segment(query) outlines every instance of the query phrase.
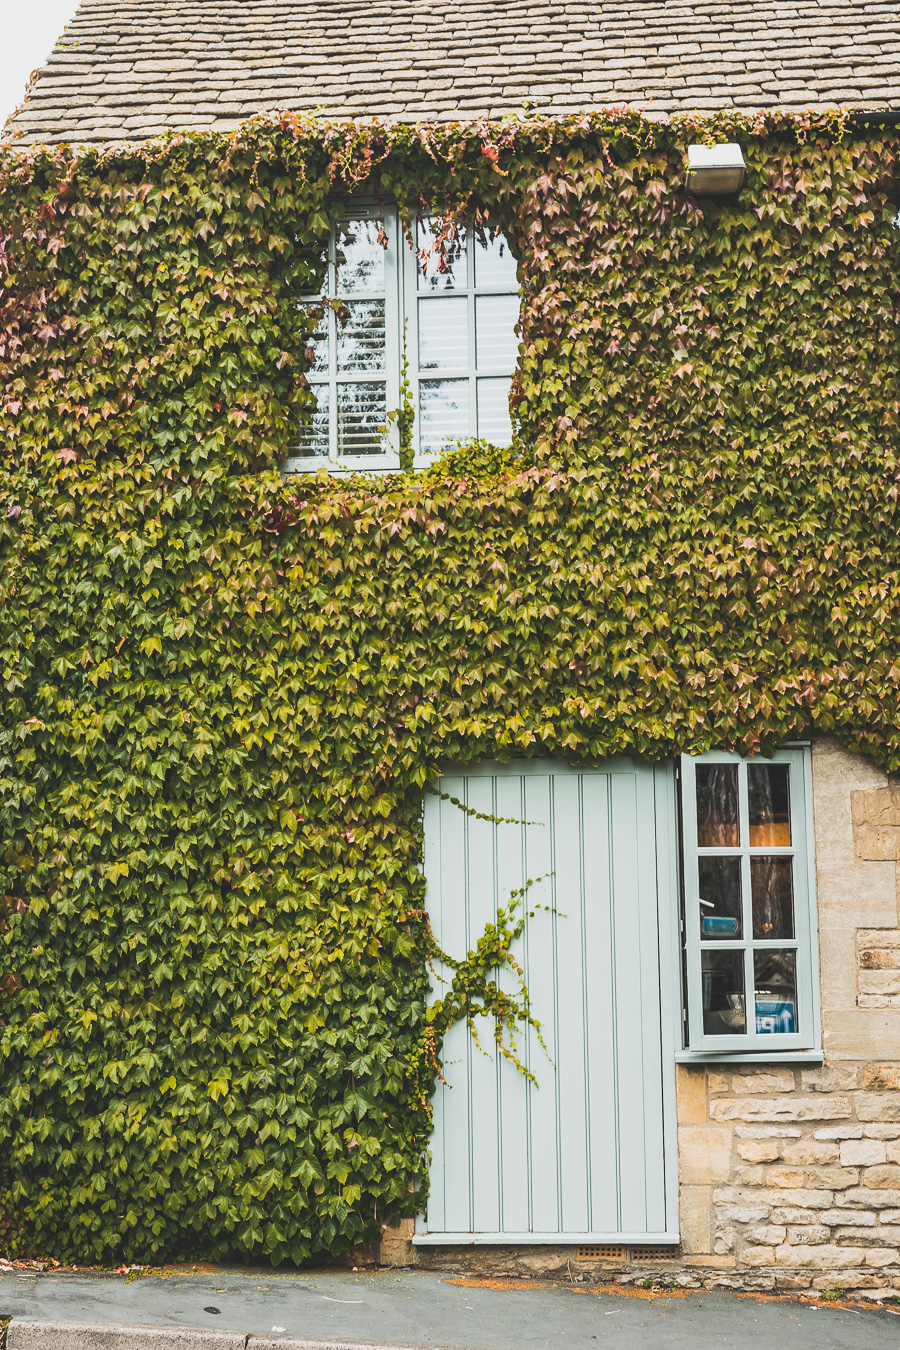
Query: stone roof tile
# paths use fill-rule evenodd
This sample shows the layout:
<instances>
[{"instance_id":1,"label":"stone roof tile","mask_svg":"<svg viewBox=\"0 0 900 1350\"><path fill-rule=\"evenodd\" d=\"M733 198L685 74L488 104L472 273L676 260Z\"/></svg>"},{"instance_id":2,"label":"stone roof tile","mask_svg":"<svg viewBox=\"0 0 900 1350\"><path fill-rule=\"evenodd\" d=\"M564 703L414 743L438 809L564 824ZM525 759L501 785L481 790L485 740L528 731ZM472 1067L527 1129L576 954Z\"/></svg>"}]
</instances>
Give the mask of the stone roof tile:
<instances>
[{"instance_id":1,"label":"stone roof tile","mask_svg":"<svg viewBox=\"0 0 900 1350\"><path fill-rule=\"evenodd\" d=\"M623 103L639 107L651 100L654 114L707 109L842 104L857 108L896 99L900 81L900 0L478 0L450 9L431 0L374 0L363 9L355 0L132 0L81 0L81 6L8 128L20 132L22 142L137 140L171 127L228 127L255 110L324 108L333 116L449 117L478 115L494 117L519 110L525 97L546 113Z\"/></svg>"}]
</instances>

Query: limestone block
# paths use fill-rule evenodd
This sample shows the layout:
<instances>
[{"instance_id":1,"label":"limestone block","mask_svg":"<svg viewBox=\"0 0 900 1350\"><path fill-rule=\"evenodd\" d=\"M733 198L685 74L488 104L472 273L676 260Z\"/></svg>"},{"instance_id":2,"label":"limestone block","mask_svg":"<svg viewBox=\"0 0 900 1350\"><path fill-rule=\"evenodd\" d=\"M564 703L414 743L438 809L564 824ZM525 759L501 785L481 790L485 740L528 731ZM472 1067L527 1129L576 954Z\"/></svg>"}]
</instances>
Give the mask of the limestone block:
<instances>
[{"instance_id":1,"label":"limestone block","mask_svg":"<svg viewBox=\"0 0 900 1350\"><path fill-rule=\"evenodd\" d=\"M679 1222L683 1252L687 1255L711 1253L710 1193L709 1187L682 1185L679 1192Z\"/></svg>"},{"instance_id":2,"label":"limestone block","mask_svg":"<svg viewBox=\"0 0 900 1350\"><path fill-rule=\"evenodd\" d=\"M741 1256L741 1262L754 1267L775 1265L775 1249L770 1246L748 1246L743 1249Z\"/></svg>"},{"instance_id":3,"label":"limestone block","mask_svg":"<svg viewBox=\"0 0 900 1350\"><path fill-rule=\"evenodd\" d=\"M762 1186L766 1179L766 1170L761 1166L746 1166L736 1168L732 1178L739 1186Z\"/></svg>"},{"instance_id":4,"label":"limestone block","mask_svg":"<svg viewBox=\"0 0 900 1350\"><path fill-rule=\"evenodd\" d=\"M415 1253L411 1241L414 1229L414 1220L410 1218L400 1219L398 1226L390 1226L383 1229L380 1247L379 1264L388 1267L399 1267L408 1266L414 1262Z\"/></svg>"},{"instance_id":5,"label":"limestone block","mask_svg":"<svg viewBox=\"0 0 900 1350\"><path fill-rule=\"evenodd\" d=\"M787 1231L785 1226L778 1225L753 1225L744 1230L743 1236L747 1243L758 1246L777 1246L785 1243Z\"/></svg>"},{"instance_id":6,"label":"limestone block","mask_svg":"<svg viewBox=\"0 0 900 1350\"><path fill-rule=\"evenodd\" d=\"M824 867L853 861L851 793L884 787L887 783L887 776L862 756L852 754L834 740L815 739L812 749L812 779L814 814L815 850L818 865Z\"/></svg>"},{"instance_id":7,"label":"limestone block","mask_svg":"<svg viewBox=\"0 0 900 1350\"><path fill-rule=\"evenodd\" d=\"M820 926L819 944L820 981L824 1006L828 1009L840 1008L851 1010L856 1007L857 993L857 954L855 942L856 929L849 925L828 925L823 922ZM815 1084L806 1082L807 1074L815 1071L803 1071L803 1089L814 1091L818 1090Z\"/></svg>"},{"instance_id":8,"label":"limestone block","mask_svg":"<svg viewBox=\"0 0 900 1350\"><path fill-rule=\"evenodd\" d=\"M855 1212L848 1209L836 1209L822 1212L819 1217L822 1224L834 1226L841 1226L874 1227L876 1221L874 1213L865 1211Z\"/></svg>"},{"instance_id":9,"label":"limestone block","mask_svg":"<svg viewBox=\"0 0 900 1350\"><path fill-rule=\"evenodd\" d=\"M865 1138L861 1140L850 1140L842 1142L840 1146L840 1162L843 1167L874 1165L886 1162L886 1154L885 1145L879 1140Z\"/></svg>"},{"instance_id":10,"label":"limestone block","mask_svg":"<svg viewBox=\"0 0 900 1350\"><path fill-rule=\"evenodd\" d=\"M752 1126L740 1125L735 1127L735 1134L742 1139L800 1139L802 1134L799 1128L788 1126L776 1126L766 1125Z\"/></svg>"},{"instance_id":11,"label":"limestone block","mask_svg":"<svg viewBox=\"0 0 900 1350\"><path fill-rule=\"evenodd\" d=\"M900 1209L896 1210L882 1210L880 1216L882 1224L900 1224Z\"/></svg>"},{"instance_id":12,"label":"limestone block","mask_svg":"<svg viewBox=\"0 0 900 1350\"><path fill-rule=\"evenodd\" d=\"M856 861L850 866L831 868L820 868L817 864L817 897L822 929L852 929L860 926L890 928L897 925L897 898L895 868L893 863Z\"/></svg>"},{"instance_id":13,"label":"limestone block","mask_svg":"<svg viewBox=\"0 0 900 1350\"><path fill-rule=\"evenodd\" d=\"M883 1190L900 1188L900 1166L893 1164L885 1164L883 1165L870 1167L864 1170L862 1176L862 1184L867 1187L872 1187Z\"/></svg>"},{"instance_id":14,"label":"limestone block","mask_svg":"<svg viewBox=\"0 0 900 1350\"><path fill-rule=\"evenodd\" d=\"M706 1076L705 1067L678 1064L676 1068L676 1114L679 1125L701 1125L708 1122Z\"/></svg>"},{"instance_id":15,"label":"limestone block","mask_svg":"<svg viewBox=\"0 0 900 1350\"><path fill-rule=\"evenodd\" d=\"M709 1071L707 1075L708 1090L712 1093L727 1093L730 1089L730 1076L726 1074L717 1072Z\"/></svg>"},{"instance_id":16,"label":"limestone block","mask_svg":"<svg viewBox=\"0 0 900 1350\"><path fill-rule=\"evenodd\" d=\"M794 1090L795 1085L794 1072L786 1068L761 1071L745 1071L733 1074L732 1091L737 1095L760 1094L774 1092L789 1092Z\"/></svg>"},{"instance_id":17,"label":"limestone block","mask_svg":"<svg viewBox=\"0 0 900 1350\"><path fill-rule=\"evenodd\" d=\"M717 1212L720 1219L726 1222L753 1223L768 1217L769 1211L767 1206L732 1206L719 1208Z\"/></svg>"},{"instance_id":18,"label":"limestone block","mask_svg":"<svg viewBox=\"0 0 900 1350\"><path fill-rule=\"evenodd\" d=\"M837 1142L829 1142L812 1139L802 1139L798 1142L785 1145L782 1154L784 1161L789 1164L798 1165L818 1164L834 1162L838 1160L839 1154L839 1146Z\"/></svg>"},{"instance_id":19,"label":"limestone block","mask_svg":"<svg viewBox=\"0 0 900 1350\"><path fill-rule=\"evenodd\" d=\"M837 1097L756 1099L752 1098L737 1100L717 1099L710 1104L710 1113L716 1120L771 1121L786 1120L811 1121L845 1119L851 1117L851 1105L848 1097ZM894 1117L872 1116L866 1119L885 1119Z\"/></svg>"},{"instance_id":20,"label":"limestone block","mask_svg":"<svg viewBox=\"0 0 900 1350\"><path fill-rule=\"evenodd\" d=\"M795 1224L801 1225L818 1223L819 1214L812 1210L787 1207L772 1209L770 1217L773 1223L790 1225Z\"/></svg>"},{"instance_id":21,"label":"limestone block","mask_svg":"<svg viewBox=\"0 0 900 1350\"><path fill-rule=\"evenodd\" d=\"M713 1182L728 1180L731 1168L731 1131L728 1127L681 1125L678 1129L679 1172L681 1183L688 1185L708 1185Z\"/></svg>"},{"instance_id":22,"label":"limestone block","mask_svg":"<svg viewBox=\"0 0 900 1350\"><path fill-rule=\"evenodd\" d=\"M836 1194L835 1205L839 1207L845 1207L875 1209L896 1209L900 1204L900 1190L895 1190L857 1187Z\"/></svg>"},{"instance_id":23,"label":"limestone block","mask_svg":"<svg viewBox=\"0 0 900 1350\"><path fill-rule=\"evenodd\" d=\"M870 1247L897 1247L900 1243L900 1229L894 1226L877 1225L873 1227L857 1228L844 1226L831 1229L834 1235L833 1240L839 1245L854 1245Z\"/></svg>"},{"instance_id":24,"label":"limestone block","mask_svg":"<svg viewBox=\"0 0 900 1350\"><path fill-rule=\"evenodd\" d=\"M820 1269L838 1269L864 1264L866 1248L841 1247L833 1244L811 1245L803 1254L802 1265ZM787 1244L775 1249L778 1262L789 1265L798 1263L796 1247Z\"/></svg>"},{"instance_id":25,"label":"limestone block","mask_svg":"<svg viewBox=\"0 0 900 1350\"><path fill-rule=\"evenodd\" d=\"M765 1170L765 1184L783 1189L795 1189L803 1187L806 1178L803 1171L784 1167L770 1167Z\"/></svg>"},{"instance_id":26,"label":"limestone block","mask_svg":"<svg viewBox=\"0 0 900 1350\"><path fill-rule=\"evenodd\" d=\"M791 1208L815 1210L826 1210L834 1207L834 1192L829 1189L814 1189L780 1190L771 1188L757 1193L759 1199L779 1208ZM757 1198L752 1191L747 1194Z\"/></svg>"},{"instance_id":27,"label":"limestone block","mask_svg":"<svg viewBox=\"0 0 900 1350\"><path fill-rule=\"evenodd\" d=\"M808 1183L815 1186L829 1187L836 1190L852 1187L858 1183L858 1174L855 1169L836 1167L823 1167L810 1170L808 1174Z\"/></svg>"},{"instance_id":28,"label":"limestone block","mask_svg":"<svg viewBox=\"0 0 900 1350\"><path fill-rule=\"evenodd\" d=\"M869 1004L872 1006L893 1006L893 999L900 995L900 969L865 968L860 961L860 968L858 976L858 986L859 996L877 996L881 999L891 999L890 1003ZM861 955L872 955L868 952Z\"/></svg>"},{"instance_id":29,"label":"limestone block","mask_svg":"<svg viewBox=\"0 0 900 1350\"><path fill-rule=\"evenodd\" d=\"M863 1137L863 1126L838 1126L836 1127L828 1127L815 1131L814 1136L815 1140L830 1140L859 1139Z\"/></svg>"},{"instance_id":30,"label":"limestone block","mask_svg":"<svg viewBox=\"0 0 900 1350\"><path fill-rule=\"evenodd\" d=\"M801 1084L803 1091L842 1092L858 1087L859 1069L856 1065L838 1066L829 1065L813 1069L805 1069L801 1071Z\"/></svg>"},{"instance_id":31,"label":"limestone block","mask_svg":"<svg viewBox=\"0 0 900 1350\"><path fill-rule=\"evenodd\" d=\"M893 785L860 791L851 791L850 796L855 855L860 859L879 861L897 860L900 856L900 789Z\"/></svg>"},{"instance_id":32,"label":"limestone block","mask_svg":"<svg viewBox=\"0 0 900 1350\"><path fill-rule=\"evenodd\" d=\"M864 1122L889 1122L900 1121L900 1093L894 1094L870 1094L861 1092L855 1096L855 1103L857 1118Z\"/></svg>"},{"instance_id":33,"label":"limestone block","mask_svg":"<svg viewBox=\"0 0 900 1350\"><path fill-rule=\"evenodd\" d=\"M871 1124L864 1127L864 1135L870 1138L890 1141L894 1141L900 1139L900 1125ZM890 1157L890 1149L891 1145L888 1145L888 1153Z\"/></svg>"},{"instance_id":34,"label":"limestone block","mask_svg":"<svg viewBox=\"0 0 900 1350\"><path fill-rule=\"evenodd\" d=\"M788 1228L787 1233L788 1244L797 1246L821 1245L830 1241L831 1229L821 1225L808 1225Z\"/></svg>"},{"instance_id":35,"label":"limestone block","mask_svg":"<svg viewBox=\"0 0 900 1350\"><path fill-rule=\"evenodd\" d=\"M900 1091L900 1062L871 1064L864 1066L861 1085L864 1089L875 1090L895 1090ZM900 947L897 954L900 955Z\"/></svg>"},{"instance_id":36,"label":"limestone block","mask_svg":"<svg viewBox=\"0 0 900 1350\"><path fill-rule=\"evenodd\" d=\"M886 1249L871 1249L867 1252L866 1259L866 1266L881 1267L900 1263L900 1252L896 1249L884 1248Z\"/></svg>"},{"instance_id":37,"label":"limestone block","mask_svg":"<svg viewBox=\"0 0 900 1350\"><path fill-rule=\"evenodd\" d=\"M781 1145L774 1141L749 1141L738 1144L737 1151L740 1157L749 1162L765 1162L777 1160L781 1155Z\"/></svg>"},{"instance_id":38,"label":"limestone block","mask_svg":"<svg viewBox=\"0 0 900 1350\"><path fill-rule=\"evenodd\" d=\"M880 1274L861 1274L857 1272L852 1274L842 1272L840 1281L836 1281L834 1275L817 1276L812 1283L816 1289L827 1291L834 1288L835 1284L839 1283L842 1288L848 1289L861 1290L867 1287L883 1286L884 1277Z\"/></svg>"},{"instance_id":39,"label":"limestone block","mask_svg":"<svg viewBox=\"0 0 900 1350\"><path fill-rule=\"evenodd\" d=\"M900 968L900 932L896 929L878 929L874 930L861 930L857 935L857 959L859 967L863 970L895 971Z\"/></svg>"}]
</instances>

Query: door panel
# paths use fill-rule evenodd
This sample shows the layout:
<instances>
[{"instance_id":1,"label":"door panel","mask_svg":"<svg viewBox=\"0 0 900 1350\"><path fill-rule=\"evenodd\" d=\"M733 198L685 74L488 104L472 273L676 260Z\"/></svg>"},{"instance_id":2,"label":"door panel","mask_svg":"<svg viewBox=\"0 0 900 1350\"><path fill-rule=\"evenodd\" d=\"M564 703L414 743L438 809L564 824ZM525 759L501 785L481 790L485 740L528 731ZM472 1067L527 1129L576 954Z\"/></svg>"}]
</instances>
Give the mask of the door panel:
<instances>
[{"instance_id":1,"label":"door panel","mask_svg":"<svg viewBox=\"0 0 900 1350\"><path fill-rule=\"evenodd\" d=\"M425 806L426 902L438 944L457 959L470 951L514 891L533 881L521 904L530 915L512 951L525 970L534 1016L540 1021L546 1052L532 1027L517 1031L518 1055L539 1081L537 1088L496 1051L490 1019L479 1022L480 1051L461 1021L444 1036L443 1071L448 1085L436 1087L427 1212L417 1224L416 1243L636 1239L677 1240L673 1097L674 1059L671 1018L664 1018L671 967L666 947L672 894L671 838L674 830L671 772L622 759L583 771L553 762L487 763L445 775ZM515 989L515 974L505 969L499 974L504 987ZM437 979L452 980L452 971L436 968Z\"/></svg>"}]
</instances>

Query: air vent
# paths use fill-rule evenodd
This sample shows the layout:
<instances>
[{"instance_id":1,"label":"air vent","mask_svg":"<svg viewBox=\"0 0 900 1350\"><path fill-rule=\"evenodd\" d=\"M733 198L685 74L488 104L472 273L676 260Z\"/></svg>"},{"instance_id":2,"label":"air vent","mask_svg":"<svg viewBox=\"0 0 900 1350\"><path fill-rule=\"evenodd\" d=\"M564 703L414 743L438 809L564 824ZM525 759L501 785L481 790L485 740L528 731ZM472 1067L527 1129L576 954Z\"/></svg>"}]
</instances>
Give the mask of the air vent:
<instances>
[{"instance_id":1,"label":"air vent","mask_svg":"<svg viewBox=\"0 0 900 1350\"><path fill-rule=\"evenodd\" d=\"M625 1261L627 1254L627 1249L623 1246L602 1244L579 1246L575 1248L575 1259L579 1261Z\"/></svg>"},{"instance_id":2,"label":"air vent","mask_svg":"<svg viewBox=\"0 0 900 1350\"><path fill-rule=\"evenodd\" d=\"M630 1247L629 1254L630 1260L634 1262L653 1262L663 1259L672 1259L676 1254L676 1249L672 1248L652 1246Z\"/></svg>"}]
</instances>

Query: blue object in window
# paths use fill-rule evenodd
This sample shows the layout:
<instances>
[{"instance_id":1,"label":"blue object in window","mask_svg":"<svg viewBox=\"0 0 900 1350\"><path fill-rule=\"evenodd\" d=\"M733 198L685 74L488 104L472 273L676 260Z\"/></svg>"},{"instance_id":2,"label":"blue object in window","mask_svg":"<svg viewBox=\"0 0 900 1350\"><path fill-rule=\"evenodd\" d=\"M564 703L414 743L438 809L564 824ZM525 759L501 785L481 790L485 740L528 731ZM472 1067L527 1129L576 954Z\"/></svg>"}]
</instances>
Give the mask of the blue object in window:
<instances>
[{"instance_id":1,"label":"blue object in window","mask_svg":"<svg viewBox=\"0 0 900 1350\"><path fill-rule=\"evenodd\" d=\"M796 1029L796 1016L795 1003L791 1001L761 1000L757 998L756 1005L756 1034L776 1034L793 1033Z\"/></svg>"},{"instance_id":2,"label":"blue object in window","mask_svg":"<svg viewBox=\"0 0 900 1350\"><path fill-rule=\"evenodd\" d=\"M708 916L704 915L701 920L702 934L706 936L727 936L737 934L739 925L737 918L724 916Z\"/></svg>"}]
</instances>

